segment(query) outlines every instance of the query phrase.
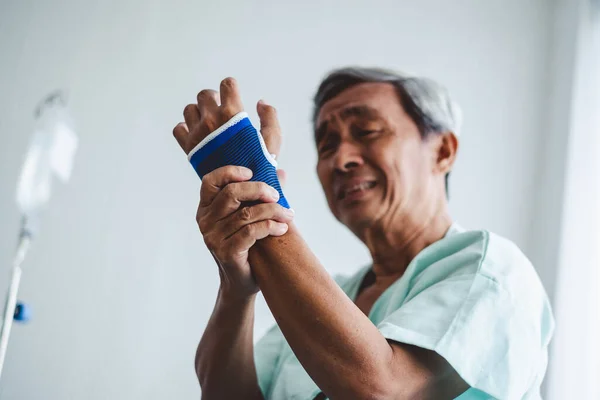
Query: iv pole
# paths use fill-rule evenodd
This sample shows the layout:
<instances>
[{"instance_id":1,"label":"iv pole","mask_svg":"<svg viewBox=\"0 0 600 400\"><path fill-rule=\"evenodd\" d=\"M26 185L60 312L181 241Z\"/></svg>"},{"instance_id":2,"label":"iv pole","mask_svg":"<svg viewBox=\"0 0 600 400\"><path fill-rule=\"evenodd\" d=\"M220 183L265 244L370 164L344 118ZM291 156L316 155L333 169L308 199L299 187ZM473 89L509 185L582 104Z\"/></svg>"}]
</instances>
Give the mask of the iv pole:
<instances>
[{"instance_id":1,"label":"iv pole","mask_svg":"<svg viewBox=\"0 0 600 400\"><path fill-rule=\"evenodd\" d=\"M78 140L72 128L71 119L67 110L65 97L61 91L55 91L43 99L35 111L36 128L24 162L17 188L17 203L22 214L22 221L17 248L13 261L11 277L5 304L0 335L0 378L3 368L13 321L27 321L29 312L28 307L24 304L18 303L17 297L22 274L22 264L29 249L32 238L37 230L39 213L49 200L53 178L57 177L65 183L70 177L74 155L76 151Z\"/></svg>"}]
</instances>

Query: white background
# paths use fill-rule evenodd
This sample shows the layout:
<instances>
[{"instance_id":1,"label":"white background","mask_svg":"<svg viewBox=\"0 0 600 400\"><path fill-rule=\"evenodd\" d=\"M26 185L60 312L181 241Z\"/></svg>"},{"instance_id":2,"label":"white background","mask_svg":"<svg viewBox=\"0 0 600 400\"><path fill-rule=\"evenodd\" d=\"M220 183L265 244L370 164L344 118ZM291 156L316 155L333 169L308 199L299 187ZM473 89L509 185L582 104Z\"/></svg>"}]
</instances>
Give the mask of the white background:
<instances>
[{"instance_id":1,"label":"white background","mask_svg":"<svg viewBox=\"0 0 600 400\"><path fill-rule=\"evenodd\" d=\"M353 64L389 67L437 79L448 87L465 112L458 162L451 178L451 207L454 218L467 228L485 228L512 239L530 256L552 295L555 273L553 241L561 195L545 172L547 163L562 166L561 132L554 131L556 145L548 151L549 109L556 63L555 35L554 2L545 0L471 0L286 2L278 1L207 2L172 0L134 1L0 1L0 292L6 287L20 217L14 201L14 187L33 126L32 111L39 99L55 88L67 89L81 142L71 183L57 189L25 266L20 298L32 305L34 316L30 324L14 327L1 385L1 399L171 399L196 398L200 395L193 368L194 351L212 309L218 283L217 270L202 241L194 220L198 197L199 181L172 137L171 130L182 118L181 112L201 88L217 88L221 78L232 75L239 80L248 111L255 117L254 103L262 97L278 108L285 139L280 164L289 173L286 195L297 212L296 221L308 243L331 273L350 273L370 260L364 247L330 216L314 170L316 160L310 124L311 98L322 76L333 67ZM261 334L271 324L269 310L261 303L258 308L256 332Z\"/></svg>"}]
</instances>

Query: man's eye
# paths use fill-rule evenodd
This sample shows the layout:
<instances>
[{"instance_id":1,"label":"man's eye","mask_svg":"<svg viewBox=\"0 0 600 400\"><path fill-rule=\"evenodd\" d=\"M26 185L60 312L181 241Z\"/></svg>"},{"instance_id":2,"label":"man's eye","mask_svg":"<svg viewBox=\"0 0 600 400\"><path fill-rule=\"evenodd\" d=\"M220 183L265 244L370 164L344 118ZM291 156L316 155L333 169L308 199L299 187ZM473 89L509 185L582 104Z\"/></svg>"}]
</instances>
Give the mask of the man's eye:
<instances>
[{"instance_id":1,"label":"man's eye","mask_svg":"<svg viewBox=\"0 0 600 400\"><path fill-rule=\"evenodd\" d=\"M321 142L317 149L319 155L326 155L334 151L338 141L332 138L327 138Z\"/></svg>"},{"instance_id":2,"label":"man's eye","mask_svg":"<svg viewBox=\"0 0 600 400\"><path fill-rule=\"evenodd\" d=\"M323 154L328 152L332 150L334 147L334 143L330 142L326 142L328 143L323 143L323 144L319 146L318 150L319 154Z\"/></svg>"},{"instance_id":3,"label":"man's eye","mask_svg":"<svg viewBox=\"0 0 600 400\"><path fill-rule=\"evenodd\" d=\"M362 137L372 135L381 131L377 130L360 130L358 135Z\"/></svg>"}]
</instances>

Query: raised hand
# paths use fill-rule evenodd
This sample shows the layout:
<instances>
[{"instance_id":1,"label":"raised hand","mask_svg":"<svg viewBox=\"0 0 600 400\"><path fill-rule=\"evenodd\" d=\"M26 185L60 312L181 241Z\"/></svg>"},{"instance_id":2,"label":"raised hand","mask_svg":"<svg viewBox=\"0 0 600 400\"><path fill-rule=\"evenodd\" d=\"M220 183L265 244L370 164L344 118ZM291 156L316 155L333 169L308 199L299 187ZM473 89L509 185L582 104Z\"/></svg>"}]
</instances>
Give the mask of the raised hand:
<instances>
[{"instance_id":1,"label":"raised hand","mask_svg":"<svg viewBox=\"0 0 600 400\"><path fill-rule=\"evenodd\" d=\"M196 218L206 244L220 268L222 291L230 295L245 297L257 292L258 288L253 278L250 266L247 258L249 250L256 241L268 236L281 236L287 232L288 224L293 219L293 212L277 204L279 193L264 182L249 182L253 172L246 168L235 166L226 166L215 170L203 176L199 205ZM226 78L221 82L220 93L207 89L200 91L197 96L197 104L189 104L184 109L184 123L180 123L174 128L173 133L184 152L188 154L212 132L243 110L241 99L237 83L233 78ZM281 142L281 133L275 109L263 102L258 102L257 109L261 124L261 134L270 153L277 157ZM278 171L279 177L283 179L284 175L282 171ZM261 203L251 206L243 206L247 203Z\"/></svg>"}]
</instances>

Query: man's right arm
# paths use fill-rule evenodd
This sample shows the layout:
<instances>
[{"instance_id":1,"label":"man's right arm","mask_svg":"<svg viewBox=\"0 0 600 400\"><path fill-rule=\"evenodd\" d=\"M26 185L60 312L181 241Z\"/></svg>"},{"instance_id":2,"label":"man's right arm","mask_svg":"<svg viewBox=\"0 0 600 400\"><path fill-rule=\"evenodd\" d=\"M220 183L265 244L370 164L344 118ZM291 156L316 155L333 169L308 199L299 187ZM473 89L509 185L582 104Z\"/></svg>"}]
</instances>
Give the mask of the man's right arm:
<instances>
[{"instance_id":1,"label":"man's right arm","mask_svg":"<svg viewBox=\"0 0 600 400\"><path fill-rule=\"evenodd\" d=\"M254 360L253 335L255 295L243 298L229 296L219 290L217 301L211 317L203 335L197 350L195 361L196 372L201 386L203 399L234 399L241 398L253 400L262 400L263 396L259 386Z\"/></svg>"}]
</instances>

